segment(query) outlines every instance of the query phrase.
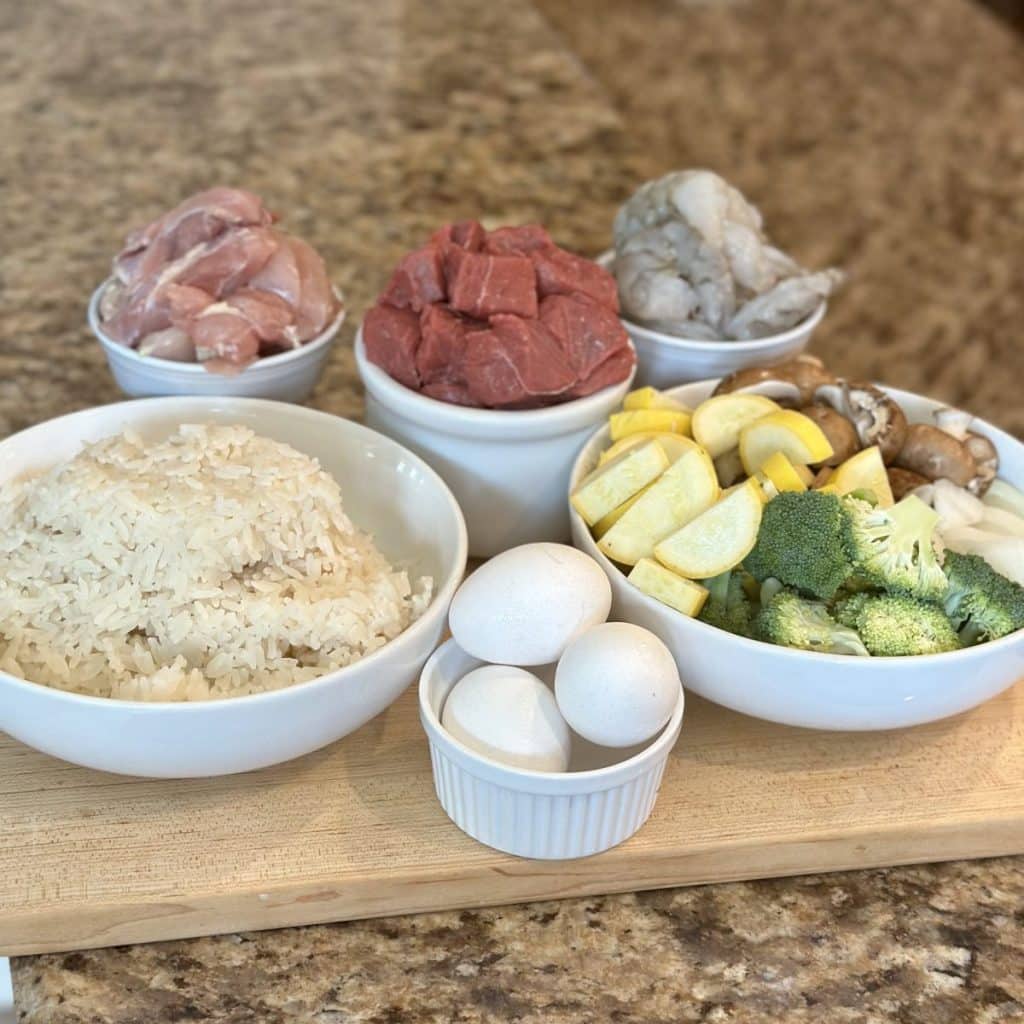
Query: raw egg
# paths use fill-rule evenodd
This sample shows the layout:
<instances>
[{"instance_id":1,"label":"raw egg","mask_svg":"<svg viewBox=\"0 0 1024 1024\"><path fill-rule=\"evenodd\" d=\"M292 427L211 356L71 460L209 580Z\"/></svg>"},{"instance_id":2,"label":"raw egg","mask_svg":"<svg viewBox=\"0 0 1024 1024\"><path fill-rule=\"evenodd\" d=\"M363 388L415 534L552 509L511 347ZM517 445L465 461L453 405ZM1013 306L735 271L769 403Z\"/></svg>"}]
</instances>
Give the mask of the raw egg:
<instances>
[{"instance_id":1,"label":"raw egg","mask_svg":"<svg viewBox=\"0 0 1024 1024\"><path fill-rule=\"evenodd\" d=\"M455 738L466 746L489 759L508 765L531 770L561 772L567 769L570 756L570 732L552 693L539 678L523 669L501 665L489 665L472 670L454 686L445 703L441 719L443 727Z\"/></svg>"},{"instance_id":2,"label":"raw egg","mask_svg":"<svg viewBox=\"0 0 1024 1024\"><path fill-rule=\"evenodd\" d=\"M555 694L559 710L572 729L590 742L610 747L627 747L650 740L667 724L680 694L680 680L674 660L666 645L650 631L628 623L603 623L588 630L570 643L558 664L555 677Z\"/></svg>"},{"instance_id":3,"label":"raw egg","mask_svg":"<svg viewBox=\"0 0 1024 1024\"><path fill-rule=\"evenodd\" d=\"M449 615L450 630L458 645L474 657L491 663L533 666L556 662L570 642L590 627L606 621L611 605L611 589L607 578L595 560L569 546L552 543L533 543L510 549L487 561L464 582L453 599Z\"/></svg>"}]
</instances>

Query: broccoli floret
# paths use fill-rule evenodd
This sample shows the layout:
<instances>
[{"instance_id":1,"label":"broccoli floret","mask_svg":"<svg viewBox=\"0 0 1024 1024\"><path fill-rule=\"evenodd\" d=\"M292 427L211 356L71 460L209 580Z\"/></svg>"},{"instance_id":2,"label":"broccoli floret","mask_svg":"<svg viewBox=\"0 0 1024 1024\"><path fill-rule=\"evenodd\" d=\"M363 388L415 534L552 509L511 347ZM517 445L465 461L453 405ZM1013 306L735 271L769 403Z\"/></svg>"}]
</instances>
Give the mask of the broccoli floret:
<instances>
[{"instance_id":1,"label":"broccoli floret","mask_svg":"<svg viewBox=\"0 0 1024 1024\"><path fill-rule=\"evenodd\" d=\"M943 601L946 613L960 631L962 640L969 643L999 638L1024 627L1024 588L995 571L982 557L947 551L943 568L949 586Z\"/></svg>"},{"instance_id":2,"label":"broccoli floret","mask_svg":"<svg viewBox=\"0 0 1024 1024\"><path fill-rule=\"evenodd\" d=\"M865 591L860 591L843 594L832 604L831 613L840 624L855 630L857 629L857 622L859 614L866 602L871 600L878 595Z\"/></svg>"},{"instance_id":3,"label":"broccoli floret","mask_svg":"<svg viewBox=\"0 0 1024 1024\"><path fill-rule=\"evenodd\" d=\"M853 571L843 543L847 517L844 505L836 495L815 491L781 493L766 504L755 547L744 561L744 566L759 582L771 577L822 600L830 600Z\"/></svg>"},{"instance_id":4,"label":"broccoli floret","mask_svg":"<svg viewBox=\"0 0 1024 1024\"><path fill-rule=\"evenodd\" d=\"M702 621L732 633L747 637L751 636L753 608L745 587L744 573L737 570L730 570L715 577L702 581L708 592L708 596L698 617Z\"/></svg>"},{"instance_id":5,"label":"broccoli floret","mask_svg":"<svg viewBox=\"0 0 1024 1024\"><path fill-rule=\"evenodd\" d=\"M907 656L939 653L960 649L961 643L951 623L940 606L928 603L904 594L855 594L839 602L835 610L836 617L856 630L870 653L875 656Z\"/></svg>"},{"instance_id":6,"label":"broccoli floret","mask_svg":"<svg viewBox=\"0 0 1024 1024\"><path fill-rule=\"evenodd\" d=\"M857 499L845 498L845 505L848 512L844 537L847 553L858 575L878 587L892 593L903 593L928 601L941 600L947 589L947 582L933 545L933 535L938 515L916 496L911 495L888 509L877 508Z\"/></svg>"},{"instance_id":7,"label":"broccoli floret","mask_svg":"<svg viewBox=\"0 0 1024 1024\"><path fill-rule=\"evenodd\" d=\"M835 621L822 603L806 599L791 590L783 590L770 599L761 609L757 619L757 631L760 638L779 645L827 653L859 655L867 655L868 651L855 631Z\"/></svg>"}]
</instances>

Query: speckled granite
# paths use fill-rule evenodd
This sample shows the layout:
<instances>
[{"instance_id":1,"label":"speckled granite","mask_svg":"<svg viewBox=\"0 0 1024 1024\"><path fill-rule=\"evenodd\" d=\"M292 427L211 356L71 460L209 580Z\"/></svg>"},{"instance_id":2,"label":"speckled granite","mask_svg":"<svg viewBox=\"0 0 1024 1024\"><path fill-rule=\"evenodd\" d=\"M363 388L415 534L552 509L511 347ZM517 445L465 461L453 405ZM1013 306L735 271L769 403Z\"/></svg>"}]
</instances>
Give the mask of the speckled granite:
<instances>
[{"instance_id":1,"label":"speckled granite","mask_svg":"<svg viewBox=\"0 0 1024 1024\"><path fill-rule=\"evenodd\" d=\"M827 1022L831 1024L995 1024L1024 1018L1024 878L1015 860L998 861L727 885L543 904L511 909L439 914L34 958L20 963L15 974L23 1021L57 1023L93 1021L115 1024L188 1020L384 1024L517 1021L521 1024L739 1022Z\"/></svg>"},{"instance_id":2,"label":"speckled granite","mask_svg":"<svg viewBox=\"0 0 1024 1024\"><path fill-rule=\"evenodd\" d=\"M646 178L683 166L709 166L732 180L760 205L773 238L809 266L844 265L851 279L814 336L814 348L841 373L875 378L963 405L1020 435L1024 430L1020 384L1024 372L1024 46L1021 36L989 10L962 0L841 3L818 0L632 0L625 18L618 0L537 0L539 6L610 94L628 123Z\"/></svg>"},{"instance_id":3,"label":"speckled granite","mask_svg":"<svg viewBox=\"0 0 1024 1024\"><path fill-rule=\"evenodd\" d=\"M0 433L118 396L84 324L84 306L126 224L147 219L174 199L213 181L237 182L259 191L324 252L350 302L346 341L397 254L443 219L480 213L489 221L543 219L562 242L591 253L605 247L613 207L642 176L694 162L715 165L758 198L778 238L807 262L842 262L855 276L821 330L819 347L843 369L937 391L1024 432L1019 393L1024 139L1024 66L1011 29L959 0L912 4L633 2L541 2L548 23L524 0L501 3L309 0L265 9L236 0L169 10L157 1L69 0L57 5L0 4L0 183ZM18 1010L24 1024L126 1024L197 1020L385 1024L436 1021L655 1022L798 1021L930 1024L1024 1020L1024 870L1019 859L701 888L26 958L13 964ZM340 345L315 396L319 407L355 415L362 406L348 348Z\"/></svg>"}]
</instances>

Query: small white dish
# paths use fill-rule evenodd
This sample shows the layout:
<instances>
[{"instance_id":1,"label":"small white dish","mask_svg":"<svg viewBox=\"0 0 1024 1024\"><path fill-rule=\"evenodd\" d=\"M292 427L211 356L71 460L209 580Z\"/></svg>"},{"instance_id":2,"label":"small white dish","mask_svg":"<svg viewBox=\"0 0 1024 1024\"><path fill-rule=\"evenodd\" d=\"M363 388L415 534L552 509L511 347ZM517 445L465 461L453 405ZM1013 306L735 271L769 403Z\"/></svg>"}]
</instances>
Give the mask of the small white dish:
<instances>
[{"instance_id":1,"label":"small white dish","mask_svg":"<svg viewBox=\"0 0 1024 1024\"><path fill-rule=\"evenodd\" d=\"M131 397L187 395L259 398L301 403L310 396L321 374L336 336L347 314L343 306L335 319L321 334L294 350L259 359L237 374L231 375L208 372L200 363L185 363L142 355L133 349L115 342L104 333L99 314L99 303L104 290L112 283L108 278L92 295L88 309L88 325L103 347L111 371L122 392ZM335 292L341 302L341 292Z\"/></svg>"},{"instance_id":2,"label":"small white dish","mask_svg":"<svg viewBox=\"0 0 1024 1024\"><path fill-rule=\"evenodd\" d=\"M863 731L901 728L938 720L968 710L1004 691L1024 676L1024 631L961 651L916 657L874 658L822 654L791 649L739 637L679 613L639 591L599 549L582 518L572 510L573 544L596 560L607 573L614 594L611 618L641 625L659 636L674 654L684 688L735 711L782 724L828 730ZM984 420L975 419L972 428L992 439L1000 455L1000 475L1018 487L1024 486L1024 445ZM910 422L930 422L939 402L893 388L885 388L902 406ZM595 464L600 453L609 443L607 428L600 429L582 450L571 474L569 493ZM670 389L668 393L692 407L711 394L717 379Z\"/></svg>"},{"instance_id":3,"label":"small white dish","mask_svg":"<svg viewBox=\"0 0 1024 1024\"><path fill-rule=\"evenodd\" d=\"M488 759L460 743L442 727L440 719L447 694L462 677L484 663L466 653L451 639L436 650L424 667L419 684L420 718L428 737L436 792L442 807L455 824L474 839L500 851L527 858L557 860L591 856L619 844L639 830L653 810L665 766L681 730L685 701L682 688L668 724L651 742L635 754L609 766L573 772L576 750L568 772L540 772L511 767Z\"/></svg>"},{"instance_id":4,"label":"small white dish","mask_svg":"<svg viewBox=\"0 0 1024 1024\"><path fill-rule=\"evenodd\" d=\"M248 399L191 397L153 399L107 405L54 419L0 441L0 483L72 457L84 445L130 428L147 439L160 440L185 422L241 424L316 458L341 486L345 509L355 524L371 533L392 564L434 578L435 594L424 614L392 641L356 663L311 681L267 693L191 703L151 703L98 698L58 690L0 672L0 729L33 748L80 765L115 773L152 777L198 777L249 771L298 757L347 735L384 710L414 681L442 634L450 601L463 576L467 557L465 525L453 496L434 470L393 441L351 421L292 404Z\"/></svg>"},{"instance_id":5,"label":"small white dish","mask_svg":"<svg viewBox=\"0 0 1024 1024\"><path fill-rule=\"evenodd\" d=\"M727 340L713 341L680 337L649 328L620 317L636 348L638 359L636 386L653 386L660 389L670 388L686 382L726 376L740 369L779 363L793 358L807 348L812 335L827 311L827 303L823 301L813 313L791 329L768 337L749 340ZM610 272L615 254L608 250L596 261Z\"/></svg>"},{"instance_id":6,"label":"small white dish","mask_svg":"<svg viewBox=\"0 0 1024 1024\"><path fill-rule=\"evenodd\" d=\"M366 423L410 448L432 465L452 489L467 519L470 555L487 558L509 548L536 541L569 542L570 531L563 486L578 451L593 429L621 404L634 376L587 397L537 410L509 411L469 408L432 399L403 386L367 358L360 327L355 340L355 360L366 391Z\"/></svg>"}]
</instances>

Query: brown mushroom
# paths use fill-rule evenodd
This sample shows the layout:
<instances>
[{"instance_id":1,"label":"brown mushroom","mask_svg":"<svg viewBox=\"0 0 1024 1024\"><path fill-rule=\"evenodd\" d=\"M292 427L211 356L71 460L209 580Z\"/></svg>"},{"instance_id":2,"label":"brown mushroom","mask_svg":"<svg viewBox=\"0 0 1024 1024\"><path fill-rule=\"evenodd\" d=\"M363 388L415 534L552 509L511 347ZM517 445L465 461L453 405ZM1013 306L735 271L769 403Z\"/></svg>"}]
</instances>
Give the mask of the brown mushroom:
<instances>
[{"instance_id":1,"label":"brown mushroom","mask_svg":"<svg viewBox=\"0 0 1024 1024\"><path fill-rule=\"evenodd\" d=\"M869 383L843 381L837 384L821 386L815 390L815 400L827 404L850 420L855 428L862 448L878 445L885 464L893 462L903 447L907 436L907 421L902 409L896 401L880 389Z\"/></svg>"},{"instance_id":2,"label":"brown mushroom","mask_svg":"<svg viewBox=\"0 0 1024 1024\"><path fill-rule=\"evenodd\" d=\"M959 487L966 487L977 475L977 467L974 457L964 444L941 428L927 424L913 424L908 428L905 442L894 462L896 466L913 471L929 480L948 479Z\"/></svg>"},{"instance_id":3,"label":"brown mushroom","mask_svg":"<svg viewBox=\"0 0 1024 1024\"><path fill-rule=\"evenodd\" d=\"M722 379L714 391L715 395L739 391L755 391L784 404L793 406L809 404L818 386L836 382L836 378L817 357L804 353L791 360L772 367L752 367L739 370Z\"/></svg>"},{"instance_id":4,"label":"brown mushroom","mask_svg":"<svg viewBox=\"0 0 1024 1024\"><path fill-rule=\"evenodd\" d=\"M811 489L817 489L827 484L834 472L833 468L824 464L821 468L819 468L811 483Z\"/></svg>"},{"instance_id":5,"label":"brown mushroom","mask_svg":"<svg viewBox=\"0 0 1024 1024\"><path fill-rule=\"evenodd\" d=\"M896 466L888 466L887 473L894 499L898 501L919 487L924 486L930 483L927 478L916 472Z\"/></svg>"},{"instance_id":6,"label":"brown mushroom","mask_svg":"<svg viewBox=\"0 0 1024 1024\"><path fill-rule=\"evenodd\" d=\"M975 460L976 474L966 485L971 492L979 496L984 495L998 471L999 463L998 452L988 437L969 431L974 418L972 414L952 407L937 409L933 414L936 426L959 441Z\"/></svg>"},{"instance_id":7,"label":"brown mushroom","mask_svg":"<svg viewBox=\"0 0 1024 1024\"><path fill-rule=\"evenodd\" d=\"M833 467L839 465L861 449L856 430L850 421L830 406L818 404L803 407L799 411L819 425L833 449L833 455L820 464Z\"/></svg>"},{"instance_id":8,"label":"brown mushroom","mask_svg":"<svg viewBox=\"0 0 1024 1024\"><path fill-rule=\"evenodd\" d=\"M982 496L986 493L997 474L999 466L998 452L992 442L985 436L973 432L968 434L963 444L966 449L974 459L977 473L967 485L968 489L977 496Z\"/></svg>"}]
</instances>

